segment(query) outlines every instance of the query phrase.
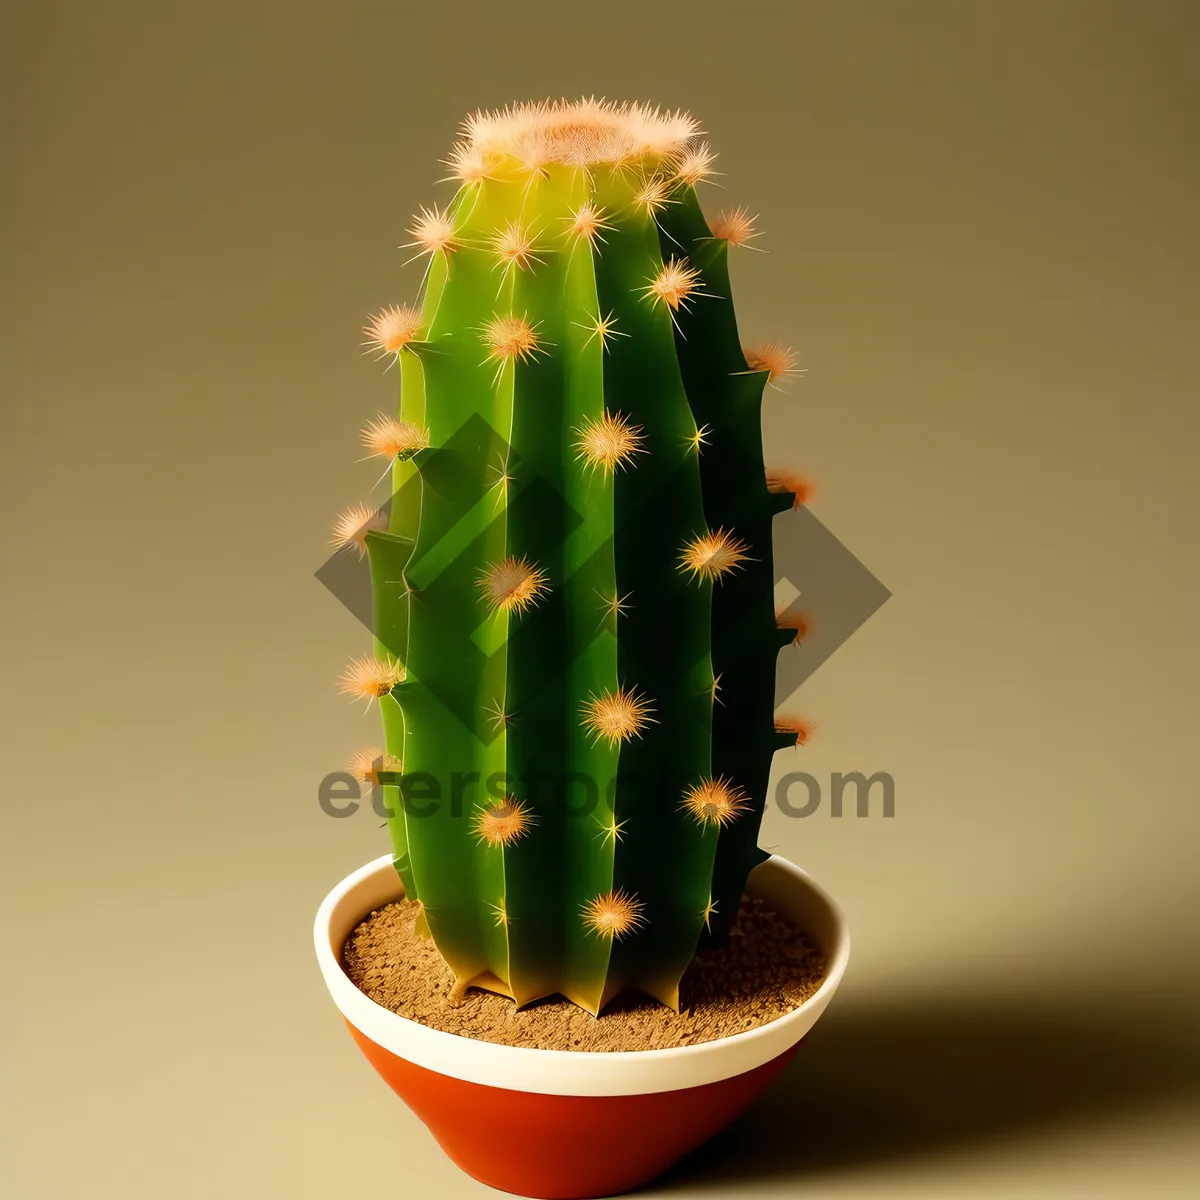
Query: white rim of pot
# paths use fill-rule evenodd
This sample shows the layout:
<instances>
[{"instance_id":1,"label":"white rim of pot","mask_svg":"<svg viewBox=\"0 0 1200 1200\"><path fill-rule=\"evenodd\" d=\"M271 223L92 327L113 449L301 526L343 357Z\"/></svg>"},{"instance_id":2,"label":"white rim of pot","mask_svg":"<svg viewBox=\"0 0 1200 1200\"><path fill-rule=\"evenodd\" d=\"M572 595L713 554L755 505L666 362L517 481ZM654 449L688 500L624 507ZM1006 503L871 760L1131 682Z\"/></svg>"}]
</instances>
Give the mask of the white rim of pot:
<instances>
[{"instance_id":1,"label":"white rim of pot","mask_svg":"<svg viewBox=\"0 0 1200 1200\"><path fill-rule=\"evenodd\" d=\"M830 895L797 866L774 855L754 870L747 890L768 899L779 912L798 920L824 951L826 974L816 993L790 1013L755 1028L709 1042L673 1048L612 1052L542 1050L489 1042L437 1030L388 1010L370 999L353 984L341 966L341 950L352 929L370 912L403 896L403 886L387 854L347 876L326 896L317 913L314 930L316 955L328 990L344 1018L371 1041L407 1061L450 1077L497 1088L568 1096L616 1096L663 1092L704 1085L743 1074L779 1056L806 1035L828 1004L844 975L849 955L849 936L844 918Z\"/></svg>"}]
</instances>

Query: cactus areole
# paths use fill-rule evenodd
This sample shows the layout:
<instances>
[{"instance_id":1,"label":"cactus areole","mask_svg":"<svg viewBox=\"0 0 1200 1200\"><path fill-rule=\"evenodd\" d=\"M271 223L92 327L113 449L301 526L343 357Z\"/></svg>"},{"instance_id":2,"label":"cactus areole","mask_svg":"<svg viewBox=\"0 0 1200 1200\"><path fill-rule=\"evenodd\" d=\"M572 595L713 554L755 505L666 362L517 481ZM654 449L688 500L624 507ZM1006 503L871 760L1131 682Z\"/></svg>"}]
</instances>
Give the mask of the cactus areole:
<instances>
[{"instance_id":1,"label":"cactus areole","mask_svg":"<svg viewBox=\"0 0 1200 1200\"><path fill-rule=\"evenodd\" d=\"M342 689L382 712L384 748L356 756L356 774L385 793L395 868L460 984L508 994L520 1005L557 993L595 1014L627 987L677 1008L679 980L702 940L724 935L749 871L766 857L757 842L773 752L798 738L774 719L775 656L798 632L776 626L771 518L802 500L808 486L792 472L764 468L760 414L764 388L792 372L792 353L777 344L743 348L732 299L726 256L756 235L744 208L706 218L695 189L711 172L712 156L691 116L644 107L588 101L520 106L470 117L448 160L459 189L446 206L422 209L411 226L412 250L426 264L418 301L383 309L365 333L399 391L398 406L363 431L368 452L391 464L391 502L344 513L334 537L370 558L375 647L347 667Z\"/></svg>"}]
</instances>

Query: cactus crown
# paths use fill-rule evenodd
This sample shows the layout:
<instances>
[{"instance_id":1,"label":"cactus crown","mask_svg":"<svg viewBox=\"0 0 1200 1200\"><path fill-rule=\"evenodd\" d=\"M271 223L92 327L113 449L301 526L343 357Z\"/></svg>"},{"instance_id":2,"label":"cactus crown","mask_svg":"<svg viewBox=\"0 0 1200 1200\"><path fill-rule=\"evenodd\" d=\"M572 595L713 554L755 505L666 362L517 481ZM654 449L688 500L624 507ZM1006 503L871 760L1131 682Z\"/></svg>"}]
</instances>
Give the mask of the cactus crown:
<instances>
[{"instance_id":1,"label":"cactus crown","mask_svg":"<svg viewBox=\"0 0 1200 1200\"><path fill-rule=\"evenodd\" d=\"M469 161L495 171L541 169L554 164L575 167L653 165L694 152L693 141L699 127L693 117L681 112L668 112L647 105L590 99L576 102L559 101L511 105L500 111L481 111L469 117L463 125L463 138L452 153L452 162ZM477 180L464 175L459 176L469 183Z\"/></svg>"},{"instance_id":2,"label":"cactus crown","mask_svg":"<svg viewBox=\"0 0 1200 1200\"><path fill-rule=\"evenodd\" d=\"M366 325L367 349L398 368L399 404L362 432L368 455L388 461L393 493L386 509L352 508L337 521L335 543L368 554L374 603L374 653L350 663L340 687L382 711L386 747L355 756L354 775L385 792L396 868L458 980L504 993L522 1004L556 992L595 1013L627 986L677 1006L679 979L702 939L726 933L748 871L765 857L756 840L774 749L807 741L810 724L774 713L775 654L801 635L795 619L776 627L771 518L808 495L803 477L785 468L764 469L759 418L764 388L794 372L792 352L774 343L743 352L732 305L726 254L758 235L744 207L707 222L695 192L714 164L694 119L681 112L594 100L518 105L469 117L448 160L459 190L448 206L422 208L409 226L415 257L427 260L418 303L386 307Z\"/></svg>"}]
</instances>

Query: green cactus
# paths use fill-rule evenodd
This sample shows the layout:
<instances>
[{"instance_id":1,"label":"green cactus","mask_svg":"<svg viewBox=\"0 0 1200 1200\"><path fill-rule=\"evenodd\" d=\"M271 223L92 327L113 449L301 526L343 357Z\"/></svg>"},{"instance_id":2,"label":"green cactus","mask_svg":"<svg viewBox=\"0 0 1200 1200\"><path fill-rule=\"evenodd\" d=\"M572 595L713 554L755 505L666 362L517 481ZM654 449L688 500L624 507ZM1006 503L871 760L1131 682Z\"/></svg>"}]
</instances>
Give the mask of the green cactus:
<instances>
[{"instance_id":1,"label":"green cactus","mask_svg":"<svg viewBox=\"0 0 1200 1200\"><path fill-rule=\"evenodd\" d=\"M391 463L393 499L386 513L356 508L341 517L334 538L369 554L374 604L375 654L348 667L342 690L380 703L386 748L362 752L351 769L385 794L397 870L461 987L486 986L523 1004L556 992L596 1014L625 987L678 1007L678 982L704 936L720 936L734 915L748 871L765 856L756 843L774 749L806 739L804 723L774 717L775 655L800 629L779 629L773 603L772 515L805 497L801 479L765 472L759 419L764 384L792 370L789 350L743 351L732 306L726 252L755 235L744 209L706 223L694 188L711 170L711 155L685 114L592 102L525 106L471 118L450 162L461 185L448 210L422 210L411 232L427 265L420 307L387 308L368 325L369 342L399 371L400 413L378 419L363 434L369 451Z\"/></svg>"}]
</instances>

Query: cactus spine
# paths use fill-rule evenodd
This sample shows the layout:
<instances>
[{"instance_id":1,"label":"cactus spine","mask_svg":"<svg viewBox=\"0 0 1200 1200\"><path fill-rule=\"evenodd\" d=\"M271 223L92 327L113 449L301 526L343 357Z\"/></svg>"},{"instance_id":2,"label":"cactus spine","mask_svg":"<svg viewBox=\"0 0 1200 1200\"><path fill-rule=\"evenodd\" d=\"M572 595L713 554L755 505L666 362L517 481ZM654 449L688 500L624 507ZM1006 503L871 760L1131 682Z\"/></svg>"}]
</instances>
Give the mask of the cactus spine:
<instances>
[{"instance_id":1,"label":"cactus spine","mask_svg":"<svg viewBox=\"0 0 1200 1200\"><path fill-rule=\"evenodd\" d=\"M747 872L765 856L756 841L774 748L797 737L775 729L775 654L797 631L776 629L770 520L794 499L766 479L759 415L764 385L791 362L742 352L732 305L725 255L754 234L744 210L707 224L694 191L712 161L689 116L592 102L521 107L472 118L451 160L461 186L447 211L423 209L412 227L416 246L428 259L420 307L385 309L367 329L371 344L399 368L400 413L379 418L363 435L371 451L392 462L392 500L385 520L367 510L345 514L337 537L370 555L376 654L348 668L344 690L380 702L386 749L355 772L384 789L397 869L461 986L485 986L525 1003L556 992L596 1014L625 987L677 1007L679 980L706 930L719 935L735 913Z\"/></svg>"}]
</instances>

